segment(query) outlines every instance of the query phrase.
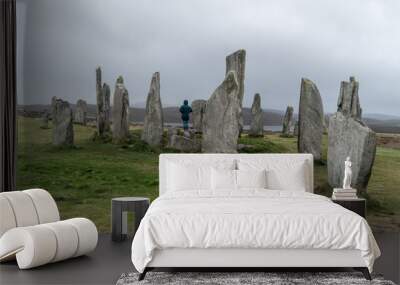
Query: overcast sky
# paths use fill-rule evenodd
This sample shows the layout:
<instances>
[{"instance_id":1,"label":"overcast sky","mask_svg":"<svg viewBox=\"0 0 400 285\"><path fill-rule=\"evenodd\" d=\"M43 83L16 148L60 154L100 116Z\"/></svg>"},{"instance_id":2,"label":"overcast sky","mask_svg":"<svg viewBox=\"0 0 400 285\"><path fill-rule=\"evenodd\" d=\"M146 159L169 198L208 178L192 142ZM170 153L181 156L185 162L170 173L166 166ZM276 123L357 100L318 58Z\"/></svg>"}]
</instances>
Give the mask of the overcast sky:
<instances>
[{"instance_id":1,"label":"overcast sky","mask_svg":"<svg viewBox=\"0 0 400 285\"><path fill-rule=\"evenodd\" d=\"M255 93L260 93L263 108L274 109L284 109L288 105L298 106L301 77L307 77L316 83L322 96L325 112L335 111L341 81L354 74L360 83L359 95L364 113L400 114L400 1L345 0L341 1L294 1L172 0L67 0L18 0L18 80L19 103L32 104L50 102L52 96L57 96L74 103L80 98L95 104L95 69L99 64L103 69L103 79L113 87L118 75L123 75L130 97L131 106L142 105L146 100L152 73L160 71L162 100L164 105L178 105L185 99L207 99L224 78L225 68L225 56L241 48L247 51L244 106L250 106Z\"/></svg>"}]
</instances>

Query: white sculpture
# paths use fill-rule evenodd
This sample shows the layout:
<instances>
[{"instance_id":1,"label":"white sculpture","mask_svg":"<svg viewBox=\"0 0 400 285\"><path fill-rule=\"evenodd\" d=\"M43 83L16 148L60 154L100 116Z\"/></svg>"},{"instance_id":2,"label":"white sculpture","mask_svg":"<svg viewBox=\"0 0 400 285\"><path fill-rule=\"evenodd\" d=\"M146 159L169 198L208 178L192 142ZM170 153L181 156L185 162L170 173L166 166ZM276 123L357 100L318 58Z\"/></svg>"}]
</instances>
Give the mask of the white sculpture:
<instances>
[{"instance_id":1,"label":"white sculpture","mask_svg":"<svg viewBox=\"0 0 400 285\"><path fill-rule=\"evenodd\" d=\"M344 179L343 182L343 189L352 189L351 185L352 177L352 162L350 161L350 157L347 157L345 163Z\"/></svg>"}]
</instances>

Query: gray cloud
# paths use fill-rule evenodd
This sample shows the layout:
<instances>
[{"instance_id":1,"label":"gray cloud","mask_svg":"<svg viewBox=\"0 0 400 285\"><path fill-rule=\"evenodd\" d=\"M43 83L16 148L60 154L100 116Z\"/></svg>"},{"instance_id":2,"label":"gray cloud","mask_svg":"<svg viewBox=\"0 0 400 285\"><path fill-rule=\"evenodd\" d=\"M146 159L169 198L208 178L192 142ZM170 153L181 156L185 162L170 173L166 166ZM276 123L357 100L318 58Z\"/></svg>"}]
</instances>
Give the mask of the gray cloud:
<instances>
[{"instance_id":1,"label":"gray cloud","mask_svg":"<svg viewBox=\"0 0 400 285\"><path fill-rule=\"evenodd\" d=\"M400 98L400 37L399 1L356 0L352 1L246 1L222 0L218 1L150 0L120 0L116 1L100 0L43 0L27 1L20 0L18 4L19 58L19 102L27 104L50 102L50 98L55 95L73 102L82 97L91 103L95 103L95 67L100 64L103 68L103 79L113 86L119 73L124 76L132 105L145 101L152 73L160 70L162 99L165 105L177 105L184 99L208 98L224 77L226 55L243 47L247 52L245 98L244 105L249 106L255 92L261 93L263 108L283 109L289 104L298 108L300 77L308 77L317 84L323 98L325 111L333 112L335 108L341 80L347 80L350 75L355 75L360 82L360 100L365 113L399 114Z\"/></svg>"}]
</instances>

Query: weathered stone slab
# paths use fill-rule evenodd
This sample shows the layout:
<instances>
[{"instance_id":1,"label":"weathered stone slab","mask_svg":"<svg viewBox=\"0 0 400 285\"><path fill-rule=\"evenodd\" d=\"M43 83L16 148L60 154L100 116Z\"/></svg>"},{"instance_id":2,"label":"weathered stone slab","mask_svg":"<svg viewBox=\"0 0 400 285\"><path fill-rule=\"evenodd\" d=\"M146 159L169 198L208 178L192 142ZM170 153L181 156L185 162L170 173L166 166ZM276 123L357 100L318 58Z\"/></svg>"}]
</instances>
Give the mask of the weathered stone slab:
<instances>
[{"instance_id":1,"label":"weathered stone slab","mask_svg":"<svg viewBox=\"0 0 400 285\"><path fill-rule=\"evenodd\" d=\"M349 115L345 116L340 111L330 117L328 139L328 180L331 187L338 188L342 187L344 175L344 162L348 156L352 162L352 187L358 189L359 192L366 192L366 190L371 173L375 157L377 140L375 133L360 121L353 118Z\"/></svg>"},{"instance_id":2,"label":"weathered stone slab","mask_svg":"<svg viewBox=\"0 0 400 285\"><path fill-rule=\"evenodd\" d=\"M235 71L239 88L239 98L240 102L239 119L239 129L240 133L242 132L244 124L242 113L242 104L244 96L244 89L245 73L246 55L246 51L242 49L231 54L226 57L226 72L225 76L227 75L229 71Z\"/></svg>"},{"instance_id":3,"label":"weathered stone slab","mask_svg":"<svg viewBox=\"0 0 400 285\"><path fill-rule=\"evenodd\" d=\"M117 80L115 88L114 96L113 100L112 121L112 134L114 143L122 143L126 141L129 137L129 97L128 92L124 85L121 75Z\"/></svg>"},{"instance_id":4,"label":"weathered stone slab","mask_svg":"<svg viewBox=\"0 0 400 285\"><path fill-rule=\"evenodd\" d=\"M303 78L301 82L301 86L299 110L298 147L298 153L311 153L314 157L315 160L320 160L322 155L322 141L324 129L324 117L322 100L318 88L311 80Z\"/></svg>"},{"instance_id":5,"label":"weathered stone slab","mask_svg":"<svg viewBox=\"0 0 400 285\"><path fill-rule=\"evenodd\" d=\"M298 136L298 131L299 123L297 120L294 125L293 134L294 136Z\"/></svg>"},{"instance_id":6,"label":"weathered stone slab","mask_svg":"<svg viewBox=\"0 0 400 285\"><path fill-rule=\"evenodd\" d=\"M110 95L111 93L109 85L107 83L103 83L102 91L103 95L103 108L104 128L104 132L106 132L106 133L111 131L111 107L110 103L111 101L111 97Z\"/></svg>"},{"instance_id":7,"label":"weathered stone slab","mask_svg":"<svg viewBox=\"0 0 400 285\"><path fill-rule=\"evenodd\" d=\"M200 133L202 132L203 117L204 117L206 102L208 101L204 100L194 100L192 103L191 107L192 109L192 126L195 131L195 132Z\"/></svg>"},{"instance_id":8,"label":"weathered stone slab","mask_svg":"<svg viewBox=\"0 0 400 285\"><path fill-rule=\"evenodd\" d=\"M55 110L56 112L55 105L58 98L55 96L53 96L51 100L51 119L54 120L55 116Z\"/></svg>"},{"instance_id":9,"label":"weathered stone slab","mask_svg":"<svg viewBox=\"0 0 400 285\"><path fill-rule=\"evenodd\" d=\"M260 96L257 92L254 96L253 103L251 109L251 113L252 117L251 118L251 122L249 134L251 136L257 137L258 136L263 136L264 129L263 116L263 112L261 106L261 98Z\"/></svg>"},{"instance_id":10,"label":"weathered stone slab","mask_svg":"<svg viewBox=\"0 0 400 285\"><path fill-rule=\"evenodd\" d=\"M170 138L168 145L168 147L174 149L179 150L183 152L200 152L201 148L201 143L200 139L187 137L175 134L173 134Z\"/></svg>"},{"instance_id":11,"label":"weathered stone slab","mask_svg":"<svg viewBox=\"0 0 400 285\"><path fill-rule=\"evenodd\" d=\"M74 118L74 122L79 124L86 125L87 121L87 104L85 100L79 99L76 104L76 106Z\"/></svg>"},{"instance_id":12,"label":"weathered stone slab","mask_svg":"<svg viewBox=\"0 0 400 285\"><path fill-rule=\"evenodd\" d=\"M96 90L97 112L96 116L97 124L97 133L100 137L104 137L110 130L110 88L105 82L102 86L102 72L100 66L96 70Z\"/></svg>"},{"instance_id":13,"label":"weathered stone slab","mask_svg":"<svg viewBox=\"0 0 400 285\"><path fill-rule=\"evenodd\" d=\"M147 99L146 105L146 109L144 125L142 134L141 139L147 143L152 146L162 146L163 130L163 113L161 100L160 95L160 76L159 71L153 74Z\"/></svg>"},{"instance_id":14,"label":"weathered stone slab","mask_svg":"<svg viewBox=\"0 0 400 285\"><path fill-rule=\"evenodd\" d=\"M290 137L291 136L291 132L293 125L293 111L294 111L292 106L287 106L287 108L283 119L282 126L282 136L286 137Z\"/></svg>"},{"instance_id":15,"label":"weathered stone slab","mask_svg":"<svg viewBox=\"0 0 400 285\"><path fill-rule=\"evenodd\" d=\"M73 118L73 113L71 108L68 102L53 97L52 102L53 126L53 144L59 146L72 146L74 143Z\"/></svg>"},{"instance_id":16,"label":"weathered stone slab","mask_svg":"<svg viewBox=\"0 0 400 285\"><path fill-rule=\"evenodd\" d=\"M202 151L206 153L236 153L239 134L240 129L239 122L241 110L239 87L235 70L231 70L227 74L224 80L214 92L207 102L203 122Z\"/></svg>"},{"instance_id":17,"label":"weathered stone slab","mask_svg":"<svg viewBox=\"0 0 400 285\"><path fill-rule=\"evenodd\" d=\"M350 116L359 120L361 120L362 112L360 105L359 96L358 97L359 82L356 81L354 77L350 77L349 82L345 81L341 82L340 92L338 100L338 107L337 111L341 112L346 116Z\"/></svg>"}]
</instances>

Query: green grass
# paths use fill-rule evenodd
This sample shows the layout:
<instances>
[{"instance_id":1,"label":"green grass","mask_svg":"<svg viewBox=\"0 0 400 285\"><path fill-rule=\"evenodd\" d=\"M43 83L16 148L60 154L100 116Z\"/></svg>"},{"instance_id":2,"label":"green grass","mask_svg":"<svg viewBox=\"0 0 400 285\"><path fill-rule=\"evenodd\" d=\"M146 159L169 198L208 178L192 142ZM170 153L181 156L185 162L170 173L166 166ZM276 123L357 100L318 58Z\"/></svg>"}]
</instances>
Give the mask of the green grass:
<instances>
[{"instance_id":1,"label":"green grass","mask_svg":"<svg viewBox=\"0 0 400 285\"><path fill-rule=\"evenodd\" d=\"M110 201L111 197L128 196L146 196L153 200L158 194L158 156L161 150L152 148L139 140L140 130L132 130L132 140L125 145L117 145L92 141L95 128L74 125L76 148L66 148L54 147L51 143L51 129L40 129L40 120L20 117L18 121L18 140L17 185L18 189L38 187L46 189L51 192L57 202L63 219L80 216L87 217L93 220L101 232L110 232ZM373 226L394 229L400 229L400 175L400 150L384 148L378 148L373 172L368 189L369 221ZM261 138L250 138L244 135L239 142L253 147L243 149L243 152L264 152L277 153L290 152L294 153L298 150L296 138L283 138L276 134L272 134ZM315 163L315 193L330 196L332 190L327 183L326 163ZM323 160L326 160L326 149L327 141L325 136Z\"/></svg>"}]
</instances>

